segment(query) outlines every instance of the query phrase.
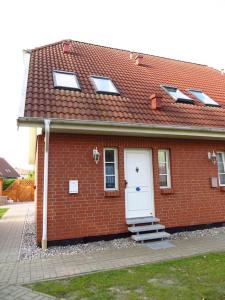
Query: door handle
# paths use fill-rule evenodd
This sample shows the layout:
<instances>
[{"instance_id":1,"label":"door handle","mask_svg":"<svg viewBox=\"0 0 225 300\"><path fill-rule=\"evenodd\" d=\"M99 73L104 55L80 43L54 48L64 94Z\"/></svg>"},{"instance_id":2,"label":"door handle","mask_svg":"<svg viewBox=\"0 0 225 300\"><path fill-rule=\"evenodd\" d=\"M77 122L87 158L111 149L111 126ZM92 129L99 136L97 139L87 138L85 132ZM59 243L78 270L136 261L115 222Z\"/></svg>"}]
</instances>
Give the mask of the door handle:
<instances>
[{"instance_id":1,"label":"door handle","mask_svg":"<svg viewBox=\"0 0 225 300\"><path fill-rule=\"evenodd\" d=\"M128 182L125 180L127 179L124 180L125 187L126 189Z\"/></svg>"}]
</instances>

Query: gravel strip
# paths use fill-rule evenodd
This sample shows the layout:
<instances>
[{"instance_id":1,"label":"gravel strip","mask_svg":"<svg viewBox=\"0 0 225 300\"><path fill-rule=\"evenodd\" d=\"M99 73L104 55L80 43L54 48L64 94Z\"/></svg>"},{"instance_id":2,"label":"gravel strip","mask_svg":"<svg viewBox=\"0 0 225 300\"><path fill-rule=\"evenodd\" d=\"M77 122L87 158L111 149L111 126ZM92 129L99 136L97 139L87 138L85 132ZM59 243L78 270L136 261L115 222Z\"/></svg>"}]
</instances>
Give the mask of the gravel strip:
<instances>
[{"instance_id":1,"label":"gravel strip","mask_svg":"<svg viewBox=\"0 0 225 300\"><path fill-rule=\"evenodd\" d=\"M25 222L24 229L21 246L19 260L27 260L31 259L48 257L58 255L81 254L87 254L93 252L101 251L109 249L117 249L135 247L139 245L129 238L116 239L109 241L102 241L87 243L80 243L75 245L59 246L54 246L50 247L45 251L40 248L36 246L36 231L34 219L34 209L30 208L27 215ZM225 227L221 227L217 228L213 228L201 230L180 232L171 235L171 240L186 240L196 238L208 237L212 236L213 237L217 236L220 237L220 234L225 234Z\"/></svg>"},{"instance_id":2,"label":"gravel strip","mask_svg":"<svg viewBox=\"0 0 225 300\"><path fill-rule=\"evenodd\" d=\"M45 251L40 248L36 246L36 231L34 219L34 211L29 209L25 222L19 260L26 260L31 259L48 257L58 255L81 254L85 254L93 252L106 250L109 249L117 249L135 247L138 245L134 241L129 238L124 238L116 239L109 241L102 241L87 243L80 243L75 245L59 246L55 246L49 247Z\"/></svg>"},{"instance_id":3,"label":"gravel strip","mask_svg":"<svg viewBox=\"0 0 225 300\"><path fill-rule=\"evenodd\" d=\"M213 237L218 236L218 238L221 234L225 234L225 227L214 227L214 228L199 230L192 231L188 231L180 232L172 234L170 239L173 240L186 240L194 238L211 237L209 236Z\"/></svg>"}]
</instances>

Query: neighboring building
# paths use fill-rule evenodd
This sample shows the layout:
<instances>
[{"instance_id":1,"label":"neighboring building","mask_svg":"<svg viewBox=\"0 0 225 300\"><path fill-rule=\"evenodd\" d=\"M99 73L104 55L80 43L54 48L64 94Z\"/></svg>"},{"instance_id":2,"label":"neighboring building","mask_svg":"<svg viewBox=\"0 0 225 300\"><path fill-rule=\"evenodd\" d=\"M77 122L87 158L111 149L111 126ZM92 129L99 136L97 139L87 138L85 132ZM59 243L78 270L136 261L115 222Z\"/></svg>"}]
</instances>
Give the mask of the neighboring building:
<instances>
[{"instance_id":1,"label":"neighboring building","mask_svg":"<svg viewBox=\"0 0 225 300\"><path fill-rule=\"evenodd\" d=\"M225 74L207 66L144 54L139 54L128 51L73 41L64 41L27 51L30 58L24 113L18 120L19 125L33 128L41 127L42 131L32 145L36 157L35 161L37 178L36 200L37 240L45 249L47 240L52 241L90 237L123 234L128 232L127 223L137 223L152 220L148 218L158 217L167 229L225 222Z\"/></svg>"},{"instance_id":2,"label":"neighboring building","mask_svg":"<svg viewBox=\"0 0 225 300\"><path fill-rule=\"evenodd\" d=\"M0 177L8 179L6 178L18 178L20 176L17 172L4 158L0 158Z\"/></svg>"},{"instance_id":3,"label":"neighboring building","mask_svg":"<svg viewBox=\"0 0 225 300\"><path fill-rule=\"evenodd\" d=\"M15 168L18 173L19 174L21 179L26 179L29 175L31 171L29 170L24 169L20 168Z\"/></svg>"}]
</instances>

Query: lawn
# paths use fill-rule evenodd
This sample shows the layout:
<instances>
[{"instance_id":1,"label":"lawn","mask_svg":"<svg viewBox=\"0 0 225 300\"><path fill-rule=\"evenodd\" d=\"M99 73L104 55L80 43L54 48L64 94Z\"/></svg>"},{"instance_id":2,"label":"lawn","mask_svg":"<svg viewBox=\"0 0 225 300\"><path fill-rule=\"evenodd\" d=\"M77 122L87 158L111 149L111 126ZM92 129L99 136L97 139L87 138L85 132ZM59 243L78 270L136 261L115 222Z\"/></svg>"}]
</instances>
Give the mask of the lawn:
<instances>
[{"instance_id":1,"label":"lawn","mask_svg":"<svg viewBox=\"0 0 225 300\"><path fill-rule=\"evenodd\" d=\"M225 253L212 253L202 256L197 256L188 258L172 260L164 262L149 264L112 271L97 273L53 281L45 281L28 285L29 288L60 298L67 299L82 299L105 300L109 299L134 300L144 299L165 300L173 300L177 299L186 300L204 300L225 300Z\"/></svg>"},{"instance_id":2,"label":"lawn","mask_svg":"<svg viewBox=\"0 0 225 300\"><path fill-rule=\"evenodd\" d=\"M2 218L4 214L8 211L8 208L0 208L0 220Z\"/></svg>"}]
</instances>

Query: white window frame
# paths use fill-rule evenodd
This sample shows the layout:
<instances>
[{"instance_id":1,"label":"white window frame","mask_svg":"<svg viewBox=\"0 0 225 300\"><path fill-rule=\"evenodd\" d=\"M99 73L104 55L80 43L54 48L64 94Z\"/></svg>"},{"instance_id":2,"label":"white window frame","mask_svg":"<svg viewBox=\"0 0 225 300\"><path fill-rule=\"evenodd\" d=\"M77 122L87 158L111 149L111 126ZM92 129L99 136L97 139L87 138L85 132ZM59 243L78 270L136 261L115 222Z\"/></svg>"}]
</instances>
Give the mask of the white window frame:
<instances>
[{"instance_id":1,"label":"white window frame","mask_svg":"<svg viewBox=\"0 0 225 300\"><path fill-rule=\"evenodd\" d=\"M225 152L223 151L218 151L215 153L220 154L218 153L222 154L222 160L224 167L225 170ZM225 186L225 184L221 184L220 181L220 174L225 174L225 173L219 173L219 170L218 163L217 161L218 174L218 178L219 186Z\"/></svg>"},{"instance_id":2,"label":"white window frame","mask_svg":"<svg viewBox=\"0 0 225 300\"><path fill-rule=\"evenodd\" d=\"M193 99L192 99L181 91L180 89L174 86L164 85L160 85L163 90L173 99L177 102L176 103L190 104L194 104L194 103ZM177 89L176 90L181 97L176 97L168 90L169 88L173 89Z\"/></svg>"},{"instance_id":3,"label":"white window frame","mask_svg":"<svg viewBox=\"0 0 225 300\"><path fill-rule=\"evenodd\" d=\"M160 162L158 158L158 162L159 176L159 183L160 189L172 188L171 187L171 179L170 162L170 151L167 149L158 149L158 153L157 153L158 155L160 151L164 151L166 155L165 158L166 156L166 174L161 174L160 171L160 165L159 167ZM160 175L168 176L167 177L167 186L160 186Z\"/></svg>"},{"instance_id":4,"label":"white window frame","mask_svg":"<svg viewBox=\"0 0 225 300\"><path fill-rule=\"evenodd\" d=\"M217 103L217 102L202 91L201 90L189 89L188 91L195 97L203 104L206 106L219 107L221 106ZM204 100L199 97L197 93L198 93L202 94L205 98L205 100Z\"/></svg>"},{"instance_id":5,"label":"white window frame","mask_svg":"<svg viewBox=\"0 0 225 300\"><path fill-rule=\"evenodd\" d=\"M115 85L111 78L109 77L93 75L91 75L90 78L93 85L97 93L103 94L114 95L120 95L120 93L118 89ZM114 91L108 91L100 89L98 89L98 87L95 81L95 79L99 79L106 80L110 81L114 89Z\"/></svg>"},{"instance_id":6,"label":"white window frame","mask_svg":"<svg viewBox=\"0 0 225 300\"><path fill-rule=\"evenodd\" d=\"M104 190L107 191L117 191L118 189L118 152L117 148L110 148L106 147L108 148L104 148L104 166L103 164L104 172ZM106 162L105 157L105 152L108 150L113 150L114 152L114 156L115 172L115 188L107 188L106 185L106 167L105 169L106 163L110 163L108 162Z\"/></svg>"},{"instance_id":7,"label":"white window frame","mask_svg":"<svg viewBox=\"0 0 225 300\"><path fill-rule=\"evenodd\" d=\"M64 71L58 70L53 70L53 78L54 88L70 90L74 90L81 91L80 84L78 80L78 78L76 74L76 73ZM76 86L70 86L58 85L57 81L57 77L56 73L58 74L62 74L69 75L73 76L75 81Z\"/></svg>"}]
</instances>

